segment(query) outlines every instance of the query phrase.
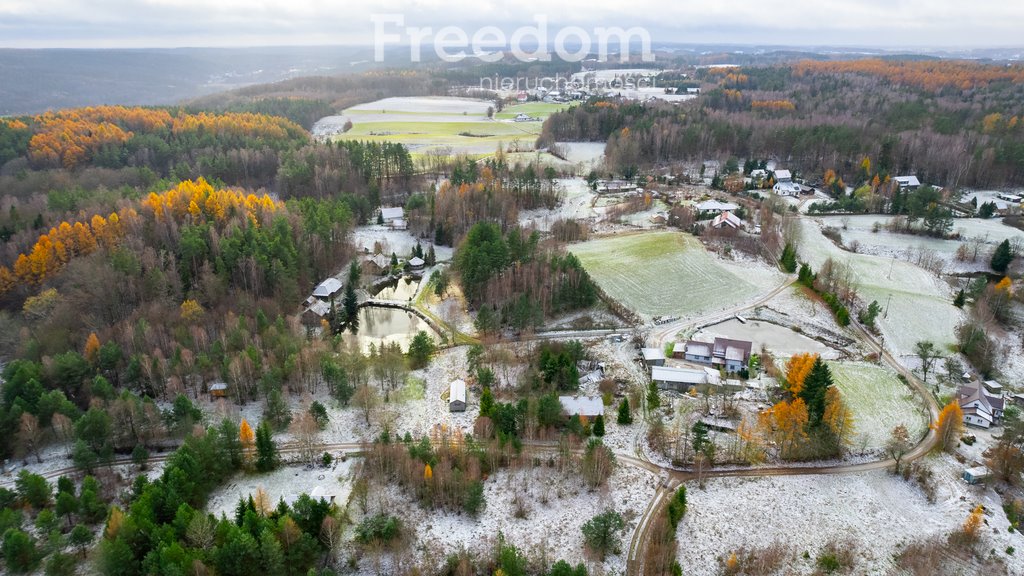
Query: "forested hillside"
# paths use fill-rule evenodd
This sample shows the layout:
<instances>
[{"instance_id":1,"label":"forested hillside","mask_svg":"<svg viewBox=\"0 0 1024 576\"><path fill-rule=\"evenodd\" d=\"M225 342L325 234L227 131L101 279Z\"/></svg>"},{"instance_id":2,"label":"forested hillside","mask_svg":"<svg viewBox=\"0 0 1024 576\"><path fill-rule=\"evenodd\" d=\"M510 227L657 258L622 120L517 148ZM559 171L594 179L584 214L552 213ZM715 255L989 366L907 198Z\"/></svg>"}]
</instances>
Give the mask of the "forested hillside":
<instances>
[{"instance_id":1,"label":"forested hillside","mask_svg":"<svg viewBox=\"0 0 1024 576\"><path fill-rule=\"evenodd\" d=\"M876 159L877 167L891 173L917 174L927 181L946 186L1000 186L1024 184L1024 133L1019 106L1024 89L1024 68L1018 65L1001 66L964 62L858 60L831 62L806 61L789 66L698 69L697 77L704 90L697 100L679 105L657 102L641 104L598 99L549 117L539 141L544 144L560 141L607 141L607 156L613 169L626 174L640 165L734 157L774 157L803 172L820 174L831 167L845 176L855 173L864 155Z\"/></svg>"}]
</instances>

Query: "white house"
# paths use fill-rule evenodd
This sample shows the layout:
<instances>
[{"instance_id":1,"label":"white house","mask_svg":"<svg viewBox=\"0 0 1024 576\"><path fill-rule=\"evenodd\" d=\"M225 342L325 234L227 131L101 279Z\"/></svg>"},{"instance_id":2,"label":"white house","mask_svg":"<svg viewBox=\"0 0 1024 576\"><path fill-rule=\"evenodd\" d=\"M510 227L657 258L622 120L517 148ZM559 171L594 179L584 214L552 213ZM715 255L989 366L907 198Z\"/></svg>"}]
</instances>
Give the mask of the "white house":
<instances>
[{"instance_id":1,"label":"white house","mask_svg":"<svg viewBox=\"0 0 1024 576\"><path fill-rule=\"evenodd\" d=\"M999 422L1002 417L1004 406L1004 399L1000 396L994 396L989 394L981 384L961 386L958 392L959 401L963 414L963 420L965 424L987 429Z\"/></svg>"},{"instance_id":2,"label":"white house","mask_svg":"<svg viewBox=\"0 0 1024 576\"><path fill-rule=\"evenodd\" d=\"M916 176L898 176L894 178L901 190L915 190L921 186L921 183Z\"/></svg>"},{"instance_id":3,"label":"white house","mask_svg":"<svg viewBox=\"0 0 1024 576\"><path fill-rule=\"evenodd\" d=\"M801 189L800 185L792 182L777 182L772 189L774 193L780 196L787 196L796 197L801 194Z\"/></svg>"},{"instance_id":4,"label":"white house","mask_svg":"<svg viewBox=\"0 0 1024 576\"><path fill-rule=\"evenodd\" d=\"M451 382L449 390L449 408L450 412L464 412L466 409L466 401L467 397L466 392L466 384L462 379L458 379Z\"/></svg>"}]
</instances>

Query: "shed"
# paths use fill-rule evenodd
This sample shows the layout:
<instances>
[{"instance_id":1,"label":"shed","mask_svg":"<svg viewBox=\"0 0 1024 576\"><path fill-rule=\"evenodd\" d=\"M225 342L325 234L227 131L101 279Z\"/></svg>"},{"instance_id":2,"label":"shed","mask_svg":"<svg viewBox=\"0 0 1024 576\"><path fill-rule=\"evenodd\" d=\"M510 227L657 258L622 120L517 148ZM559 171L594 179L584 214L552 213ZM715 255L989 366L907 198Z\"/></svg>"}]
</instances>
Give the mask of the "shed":
<instances>
[{"instance_id":1,"label":"shed","mask_svg":"<svg viewBox=\"0 0 1024 576\"><path fill-rule=\"evenodd\" d=\"M904 189L915 190L921 186L921 184L917 176L898 176L893 179L897 182L900 189Z\"/></svg>"},{"instance_id":2,"label":"shed","mask_svg":"<svg viewBox=\"0 0 1024 576\"><path fill-rule=\"evenodd\" d=\"M963 471L962 478L969 484L977 484L982 482L990 477L991 473L987 467L981 466L977 467L969 468Z\"/></svg>"},{"instance_id":3,"label":"shed","mask_svg":"<svg viewBox=\"0 0 1024 576\"><path fill-rule=\"evenodd\" d=\"M449 390L449 408L450 412L464 412L466 409L466 401L467 397L466 388L466 384L462 379L458 379L451 382Z\"/></svg>"},{"instance_id":4,"label":"shed","mask_svg":"<svg viewBox=\"0 0 1024 576\"><path fill-rule=\"evenodd\" d=\"M570 416L576 415L588 417L594 417L604 414L604 405L601 397L597 396L559 396L559 401L564 412Z\"/></svg>"},{"instance_id":5,"label":"shed","mask_svg":"<svg viewBox=\"0 0 1024 576\"><path fill-rule=\"evenodd\" d=\"M404 218L404 209L401 207L389 207L387 208L381 207L381 217L386 224L390 223L395 220Z\"/></svg>"},{"instance_id":6,"label":"shed","mask_svg":"<svg viewBox=\"0 0 1024 576\"><path fill-rule=\"evenodd\" d=\"M985 389L990 393L997 396L1001 396L1003 391L1003 386L998 382L994 380L986 380L983 384Z\"/></svg>"},{"instance_id":7,"label":"shed","mask_svg":"<svg viewBox=\"0 0 1024 576\"><path fill-rule=\"evenodd\" d=\"M222 398L227 396L228 385L223 382L214 382L209 385L208 390L211 398Z\"/></svg>"},{"instance_id":8,"label":"shed","mask_svg":"<svg viewBox=\"0 0 1024 576\"><path fill-rule=\"evenodd\" d=\"M663 350L658 348L642 348L641 352L645 365L650 366L663 366L665 362L666 358Z\"/></svg>"},{"instance_id":9,"label":"shed","mask_svg":"<svg viewBox=\"0 0 1024 576\"><path fill-rule=\"evenodd\" d=\"M675 390L680 392L684 392L692 387L697 387L706 385L708 381L704 370L695 370L657 366L651 368L651 376L652 380L659 388Z\"/></svg>"},{"instance_id":10,"label":"shed","mask_svg":"<svg viewBox=\"0 0 1024 576\"><path fill-rule=\"evenodd\" d=\"M424 268L425 262L422 258L418 257L412 257L408 262L409 266L413 269L417 270Z\"/></svg>"}]
</instances>

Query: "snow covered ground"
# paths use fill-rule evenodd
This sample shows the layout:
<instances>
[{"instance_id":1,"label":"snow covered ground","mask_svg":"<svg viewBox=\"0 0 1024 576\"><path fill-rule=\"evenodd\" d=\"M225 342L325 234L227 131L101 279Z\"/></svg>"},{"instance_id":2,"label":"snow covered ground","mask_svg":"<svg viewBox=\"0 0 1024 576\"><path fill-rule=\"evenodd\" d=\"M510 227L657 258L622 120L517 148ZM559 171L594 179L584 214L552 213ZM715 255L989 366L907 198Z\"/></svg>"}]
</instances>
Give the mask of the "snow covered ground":
<instances>
[{"instance_id":1,"label":"snow covered ground","mask_svg":"<svg viewBox=\"0 0 1024 576\"><path fill-rule=\"evenodd\" d=\"M783 326L763 321L747 319L746 323L732 319L721 323L705 327L694 334L693 339L710 342L716 337L729 338L752 341L755 354L765 347L778 357L785 358L801 353L816 353L824 359L836 359L840 357L840 352L794 330L787 326Z\"/></svg>"},{"instance_id":2,"label":"snow covered ground","mask_svg":"<svg viewBox=\"0 0 1024 576\"><path fill-rule=\"evenodd\" d=\"M958 478L963 467L947 456L929 459L938 483L936 504L930 504L917 487L885 471L838 475L819 475L749 479L710 479L702 491L693 483L688 484L688 510L680 525L678 557L685 574L692 576L711 576L720 574L724 559L742 547L761 548L777 542L790 547L787 574L812 574L815 568L814 560L823 546L830 542L851 542L855 550L854 574L894 574L893 557L909 543L935 537L944 537L961 526L972 508L980 502L988 509L978 550L991 550L1007 562L1007 574L1024 574L1024 556L1009 556L1002 551L1008 546L1021 546L1020 535L1007 532L1008 523L1000 507L999 496L987 488L969 486ZM811 559L801 557L806 550Z\"/></svg>"},{"instance_id":3,"label":"snow covered ground","mask_svg":"<svg viewBox=\"0 0 1024 576\"><path fill-rule=\"evenodd\" d=\"M627 548L640 517L656 490L657 479L653 474L631 466L620 464L612 475L607 490L589 491L578 474L563 475L548 467L500 471L485 482L486 508L476 520L463 514L424 510L405 501L394 502L393 506L402 508L404 525L415 527L418 550L429 550L442 558L448 553L456 552L464 547L470 550L493 539L500 531L508 542L515 545L532 556L539 556L543 549L551 561L563 559L573 564L586 562L581 526L592 517L609 508L616 509L627 523L625 530L620 534L623 544L621 553L608 556L601 566L605 574L624 574ZM516 510L521 507L526 510L526 518L516 518ZM517 496L522 504L515 503Z\"/></svg>"},{"instance_id":4,"label":"snow covered ground","mask_svg":"<svg viewBox=\"0 0 1024 576\"><path fill-rule=\"evenodd\" d=\"M798 250L800 258L809 262L816 271L831 256L834 261L851 265L860 298L865 302L878 301L887 312L876 320L887 348L902 356L912 356L914 343L923 340L929 340L942 350L955 343L955 329L963 318L963 311L952 306L953 292L949 285L933 274L913 264L897 258L883 258L866 254L855 254L841 250L821 234L820 223L804 218L801 222L803 239Z\"/></svg>"},{"instance_id":5,"label":"snow covered ground","mask_svg":"<svg viewBox=\"0 0 1024 576\"><path fill-rule=\"evenodd\" d=\"M400 258L408 258L417 242L421 243L422 248L426 251L430 243L429 241L417 238L407 231L390 229L386 226L376 224L357 227L352 234L352 243L360 253L367 252L371 254L375 253L375 244L380 243L382 253L389 256L393 252ZM446 261L452 258L453 251L451 247L435 245L435 253L438 261Z\"/></svg>"},{"instance_id":6,"label":"snow covered ground","mask_svg":"<svg viewBox=\"0 0 1024 576\"><path fill-rule=\"evenodd\" d=\"M918 397L889 370L877 365L864 362L828 362L835 384L842 394L844 401L853 413L854 425L851 448L856 451L883 449L893 427L902 424L907 428L911 440L916 442L927 432L927 419Z\"/></svg>"},{"instance_id":7,"label":"snow covered ground","mask_svg":"<svg viewBox=\"0 0 1024 576\"><path fill-rule=\"evenodd\" d=\"M207 506L207 511L219 517L223 514L232 519L239 498L245 498L251 495L255 496L258 490L263 490L267 496L270 506L276 506L281 499L291 504L299 495L305 493L315 498L323 498L329 501L333 498L336 503L343 506L348 499L351 491L351 471L354 460L348 459L343 462L336 462L332 468L320 468L308 469L297 465L284 466L272 472L264 474L238 474L211 494Z\"/></svg>"}]
</instances>

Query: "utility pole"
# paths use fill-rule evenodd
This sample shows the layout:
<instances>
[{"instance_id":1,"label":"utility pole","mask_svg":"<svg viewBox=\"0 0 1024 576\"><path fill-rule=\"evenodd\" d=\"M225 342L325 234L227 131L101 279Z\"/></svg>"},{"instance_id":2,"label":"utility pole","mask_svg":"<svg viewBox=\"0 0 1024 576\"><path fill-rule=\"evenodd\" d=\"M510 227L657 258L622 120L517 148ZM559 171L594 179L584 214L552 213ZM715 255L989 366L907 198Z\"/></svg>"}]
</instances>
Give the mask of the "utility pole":
<instances>
[{"instance_id":1,"label":"utility pole","mask_svg":"<svg viewBox=\"0 0 1024 576\"><path fill-rule=\"evenodd\" d=\"M891 292L888 296L885 312L883 318L887 318L890 303L891 303L892 296Z\"/></svg>"},{"instance_id":2,"label":"utility pole","mask_svg":"<svg viewBox=\"0 0 1024 576\"><path fill-rule=\"evenodd\" d=\"M892 272L895 260L895 256L891 258L890 268L887 274L887 279L891 280L891 272Z\"/></svg>"}]
</instances>

